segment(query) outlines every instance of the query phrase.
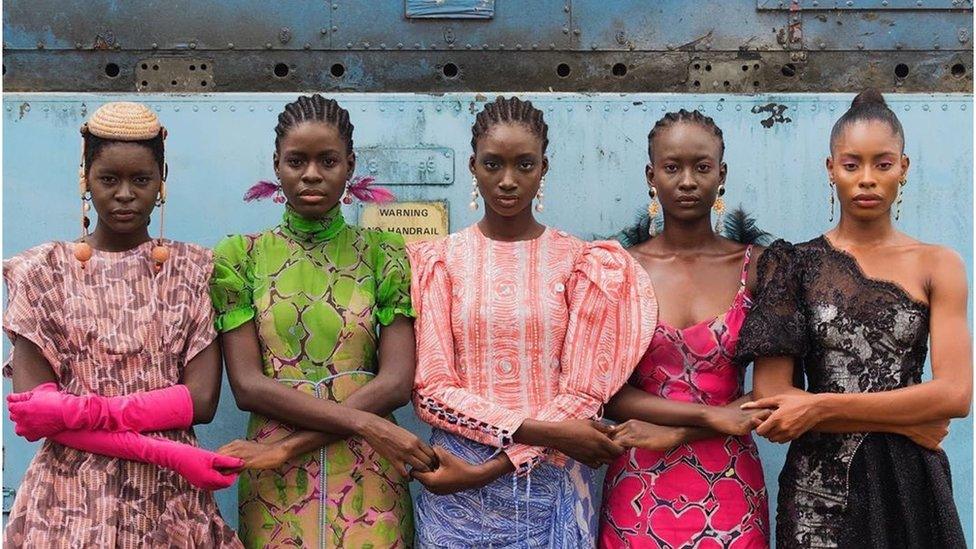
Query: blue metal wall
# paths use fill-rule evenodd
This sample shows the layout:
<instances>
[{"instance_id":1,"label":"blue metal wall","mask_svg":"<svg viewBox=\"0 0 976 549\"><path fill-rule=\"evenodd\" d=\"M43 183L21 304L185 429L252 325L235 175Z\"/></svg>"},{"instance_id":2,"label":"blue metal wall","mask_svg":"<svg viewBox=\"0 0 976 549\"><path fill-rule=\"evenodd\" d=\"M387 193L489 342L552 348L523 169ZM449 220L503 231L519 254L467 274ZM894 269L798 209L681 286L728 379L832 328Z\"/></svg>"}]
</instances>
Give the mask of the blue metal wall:
<instances>
[{"instance_id":1,"label":"blue metal wall","mask_svg":"<svg viewBox=\"0 0 976 549\"><path fill-rule=\"evenodd\" d=\"M729 170L727 200L753 211L763 228L793 241L810 239L828 228L828 188L823 166L830 127L852 99L849 94L779 95L523 94L544 110L550 127L551 171L543 221L586 238L610 235L631 222L648 199L642 170L646 161L646 133L663 112L694 107L715 119L725 132ZM78 128L87 114L108 100L127 99L152 104L171 133L166 145L171 176L167 217L168 237L212 246L227 233L257 231L277 223L281 207L275 203L245 205L240 198L246 188L260 178L270 178L274 126L277 113L294 95L256 94L118 96L38 93L4 95L3 256L7 257L47 240L77 238L79 207L76 191L79 142ZM971 95L888 95L888 100L904 124L912 166L898 227L923 240L951 246L963 255L972 281L972 195L973 105ZM438 159L436 177L417 177L426 184L394 187L401 199L448 200L453 231L475 222L479 213L467 210L471 182L467 167L471 122L485 100L494 95L349 94L336 97L350 111L361 156L374 155L380 182L386 169L403 174L404 166L384 168L382 149L407 147L419 171L426 154L453 154L453 166ZM972 419L954 422L945 446L952 464L957 505L972 544ZM216 421L197 430L203 445L212 449L244 434L245 422L226 385ZM36 447L15 436L5 413L3 427L5 450L4 487L16 490ZM760 442L772 502L786 448ZM235 489L217 493L223 515L236 526ZM425 432L407 407L397 414L409 427ZM350 206L347 218L357 220L358 206ZM369 162L360 161L361 170L369 170Z\"/></svg>"}]
</instances>

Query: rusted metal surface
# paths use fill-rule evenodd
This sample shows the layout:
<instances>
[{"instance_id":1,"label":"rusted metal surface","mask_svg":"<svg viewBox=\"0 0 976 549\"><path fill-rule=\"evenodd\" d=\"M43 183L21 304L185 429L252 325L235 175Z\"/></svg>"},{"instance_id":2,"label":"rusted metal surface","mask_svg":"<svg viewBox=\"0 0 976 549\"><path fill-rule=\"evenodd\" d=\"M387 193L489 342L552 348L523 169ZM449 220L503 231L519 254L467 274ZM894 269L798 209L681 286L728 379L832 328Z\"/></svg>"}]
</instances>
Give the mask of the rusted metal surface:
<instances>
[{"instance_id":1,"label":"rusted metal surface","mask_svg":"<svg viewBox=\"0 0 976 549\"><path fill-rule=\"evenodd\" d=\"M151 58L177 59L183 65L209 60L214 86L218 91L422 91L423 92L499 90L558 91L686 92L706 93L856 91L870 85L888 91L972 92L972 0L730 0L704 3L683 0L535 0L492 4L491 18L430 18L407 16L444 10L442 14L488 13L483 0L354 2L348 0L293 0L282 4L257 0L12 0L4 6L4 82L7 91L162 91L167 81L174 92L211 91L182 73L175 88L170 77L158 86L137 75L142 61ZM720 79L692 67L710 65L724 73ZM741 75L730 69L760 64Z\"/></svg>"}]
</instances>

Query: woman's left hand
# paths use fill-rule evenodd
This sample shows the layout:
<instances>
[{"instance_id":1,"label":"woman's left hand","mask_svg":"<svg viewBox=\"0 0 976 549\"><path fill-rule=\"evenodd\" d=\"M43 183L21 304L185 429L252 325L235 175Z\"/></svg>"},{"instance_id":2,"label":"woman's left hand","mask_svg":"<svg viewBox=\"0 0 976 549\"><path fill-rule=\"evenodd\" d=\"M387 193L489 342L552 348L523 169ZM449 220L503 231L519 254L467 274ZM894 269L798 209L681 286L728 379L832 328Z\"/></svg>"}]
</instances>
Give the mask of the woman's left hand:
<instances>
[{"instance_id":1,"label":"woman's left hand","mask_svg":"<svg viewBox=\"0 0 976 549\"><path fill-rule=\"evenodd\" d=\"M755 433L773 442L782 443L791 441L799 437L824 420L820 395L805 393L788 393L760 399L743 404L741 408L745 410L763 408L772 408L776 410L755 429Z\"/></svg>"},{"instance_id":2,"label":"woman's left hand","mask_svg":"<svg viewBox=\"0 0 976 549\"><path fill-rule=\"evenodd\" d=\"M289 457L281 444L269 444L239 439L231 442L219 448L217 453L242 459L244 463L243 469L279 469Z\"/></svg>"},{"instance_id":3,"label":"woman's left hand","mask_svg":"<svg viewBox=\"0 0 976 549\"><path fill-rule=\"evenodd\" d=\"M474 465L461 458L456 456L449 451L439 446L433 446L434 451L438 458L439 464L437 468L430 472L420 472L414 469L410 474L420 482L431 492L438 495L446 495L474 488L479 488L487 484L484 466Z\"/></svg>"}]
</instances>

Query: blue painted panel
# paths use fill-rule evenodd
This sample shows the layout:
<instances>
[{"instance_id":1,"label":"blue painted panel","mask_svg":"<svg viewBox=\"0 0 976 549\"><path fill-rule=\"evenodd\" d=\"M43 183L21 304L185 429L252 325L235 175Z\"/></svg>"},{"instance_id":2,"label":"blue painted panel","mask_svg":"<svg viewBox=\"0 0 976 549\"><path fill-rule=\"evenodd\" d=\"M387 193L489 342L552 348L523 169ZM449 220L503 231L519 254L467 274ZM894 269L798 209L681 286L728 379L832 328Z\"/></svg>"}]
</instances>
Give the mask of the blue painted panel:
<instances>
[{"instance_id":1,"label":"blue painted panel","mask_svg":"<svg viewBox=\"0 0 976 549\"><path fill-rule=\"evenodd\" d=\"M406 0L406 17L411 18L435 18L458 19L491 19L494 14L494 0Z\"/></svg>"},{"instance_id":2,"label":"blue painted panel","mask_svg":"<svg viewBox=\"0 0 976 549\"><path fill-rule=\"evenodd\" d=\"M648 94L523 94L544 110L550 129L550 169L543 221L587 238L610 235L631 222L648 203L644 172L647 130L666 111L697 108L713 118L724 131L729 169L727 199L731 207L741 203L756 215L762 228L794 241L810 239L828 228L829 190L823 166L830 126L849 104L850 94L744 96ZM125 99L151 103L169 130L168 157L171 173L167 218L168 236L211 246L227 233L257 231L277 223L281 207L275 203L243 204L240 196L256 180L270 178L275 116L294 95L262 94L224 94L219 96L10 94L4 96L3 125L4 258L47 240L76 238L79 205L76 194L79 143L77 129L86 115L105 101ZM906 133L906 152L913 161L898 227L923 240L951 246L963 255L972 281L972 193L973 103L970 95L890 95L886 98L902 120ZM395 189L403 200L446 200L450 206L452 231L476 222L480 213L468 210L470 183L466 176L471 123L487 97L481 95L341 94L335 97L350 110L360 151L383 148L439 147L453 151L454 184L401 186ZM971 545L972 541L972 419L955 421L945 446L952 464L956 499ZM237 410L226 383L216 421L198 429L203 446L215 448L244 433L246 416ZM7 461L3 473L3 486L16 489L36 446L16 437L4 413L3 426ZM768 487L775 502L777 475L783 462L786 447L759 442ZM225 518L236 525L235 489L216 494ZM419 433L428 432L406 407L396 414L403 424ZM358 206L347 207L348 219L358 219Z\"/></svg>"}]
</instances>

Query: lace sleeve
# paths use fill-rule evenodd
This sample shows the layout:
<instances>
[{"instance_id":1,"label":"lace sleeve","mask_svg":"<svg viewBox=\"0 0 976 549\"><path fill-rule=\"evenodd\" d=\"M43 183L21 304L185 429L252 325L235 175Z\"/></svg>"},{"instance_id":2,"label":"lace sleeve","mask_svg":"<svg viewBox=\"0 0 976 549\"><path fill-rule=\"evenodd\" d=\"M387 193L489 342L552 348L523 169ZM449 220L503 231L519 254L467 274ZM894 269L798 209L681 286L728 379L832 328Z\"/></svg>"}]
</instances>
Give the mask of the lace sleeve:
<instances>
[{"instance_id":1,"label":"lace sleeve","mask_svg":"<svg viewBox=\"0 0 976 549\"><path fill-rule=\"evenodd\" d=\"M802 273L796 257L796 249L784 240L777 240L760 257L758 265L758 286L754 303L741 330L735 360L741 364L747 364L759 357L790 356L803 357L808 349L805 310L802 299Z\"/></svg>"}]
</instances>

